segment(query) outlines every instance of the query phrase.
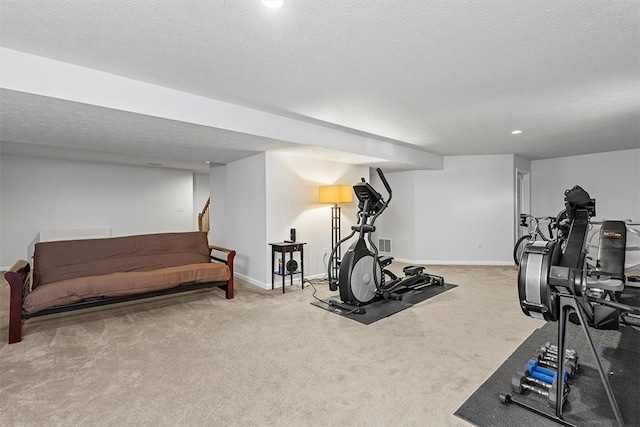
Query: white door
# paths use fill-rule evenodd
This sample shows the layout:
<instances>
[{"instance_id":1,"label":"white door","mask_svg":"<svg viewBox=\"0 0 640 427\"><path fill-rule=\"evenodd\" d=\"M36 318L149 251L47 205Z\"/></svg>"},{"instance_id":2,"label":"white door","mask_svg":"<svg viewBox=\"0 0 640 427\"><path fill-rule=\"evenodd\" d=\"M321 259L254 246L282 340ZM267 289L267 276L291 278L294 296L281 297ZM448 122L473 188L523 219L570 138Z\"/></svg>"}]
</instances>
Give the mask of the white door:
<instances>
[{"instance_id":1,"label":"white door","mask_svg":"<svg viewBox=\"0 0 640 427\"><path fill-rule=\"evenodd\" d=\"M515 239L516 241L526 233L528 232L528 228L520 226L520 214L530 214L530 173L527 171L516 169L516 202L515 204L516 210L515 214L516 218L516 226Z\"/></svg>"}]
</instances>

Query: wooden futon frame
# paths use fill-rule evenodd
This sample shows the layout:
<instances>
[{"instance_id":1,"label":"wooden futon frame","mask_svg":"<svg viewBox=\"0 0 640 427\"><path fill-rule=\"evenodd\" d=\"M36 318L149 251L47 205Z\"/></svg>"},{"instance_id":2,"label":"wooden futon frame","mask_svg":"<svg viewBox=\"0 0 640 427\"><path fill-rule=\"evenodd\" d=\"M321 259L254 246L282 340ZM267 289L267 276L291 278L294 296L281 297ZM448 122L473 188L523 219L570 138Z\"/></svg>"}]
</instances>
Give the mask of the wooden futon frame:
<instances>
[{"instance_id":1,"label":"wooden futon frame","mask_svg":"<svg viewBox=\"0 0 640 427\"><path fill-rule=\"evenodd\" d=\"M234 298L233 277L233 263L236 251L206 243L206 234L197 232L169 233L101 239L38 243L35 250L33 272L29 263L23 260L18 261L3 275L10 286L9 344L21 341L23 320L46 315L205 288L218 287L224 289L227 300ZM29 294L35 294L38 287L50 292L55 287L62 296L42 304L29 306ZM55 270L60 267L55 279L44 274L38 274L37 269L48 266L40 258L46 258L50 252L57 263L49 269ZM140 288L139 283L160 278L160 282L168 276L167 282L159 285ZM113 259L119 256L126 259L128 270L119 265L120 269L114 267ZM117 245L117 255L109 254L109 246ZM211 251L225 253L227 258L212 256ZM127 282L135 284L135 290L123 289ZM114 277L117 284L115 291L108 287ZM60 261L60 252L69 254L64 262ZM98 254L105 248L107 256L97 259ZM77 258L77 263L69 268L68 261ZM99 251L87 250L93 245L98 245ZM87 284L94 293L87 297ZM140 259L146 260L149 265L140 265ZM130 258L136 262L135 268L130 266ZM187 282L175 282L188 277ZM122 245L128 246L126 250L122 251ZM192 249L194 239L197 247ZM132 241L135 249L130 249ZM140 255L140 250L148 252ZM152 246L158 240L159 245ZM195 259L193 252L198 252ZM50 249L45 245L53 245Z\"/></svg>"}]
</instances>

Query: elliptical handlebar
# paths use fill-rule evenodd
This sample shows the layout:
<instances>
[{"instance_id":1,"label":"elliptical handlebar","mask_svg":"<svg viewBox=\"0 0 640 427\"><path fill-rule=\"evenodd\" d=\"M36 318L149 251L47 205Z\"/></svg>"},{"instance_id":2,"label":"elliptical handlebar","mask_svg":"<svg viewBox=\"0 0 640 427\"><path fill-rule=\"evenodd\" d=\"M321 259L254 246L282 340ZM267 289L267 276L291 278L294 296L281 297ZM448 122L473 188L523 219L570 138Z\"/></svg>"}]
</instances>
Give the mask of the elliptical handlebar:
<instances>
[{"instance_id":1,"label":"elliptical handlebar","mask_svg":"<svg viewBox=\"0 0 640 427\"><path fill-rule=\"evenodd\" d=\"M392 198L392 191L390 186L384 174L380 168L375 168L384 185L388 193L388 197L386 201L383 200L383 206L378 210L370 221L370 225L373 226L375 221L382 212L386 209L390 202Z\"/></svg>"},{"instance_id":2,"label":"elliptical handlebar","mask_svg":"<svg viewBox=\"0 0 640 427\"><path fill-rule=\"evenodd\" d=\"M392 190L385 177L381 169L380 168L376 168L376 171L381 179L389 195L387 202L387 203L391 200L392 196Z\"/></svg>"}]
</instances>

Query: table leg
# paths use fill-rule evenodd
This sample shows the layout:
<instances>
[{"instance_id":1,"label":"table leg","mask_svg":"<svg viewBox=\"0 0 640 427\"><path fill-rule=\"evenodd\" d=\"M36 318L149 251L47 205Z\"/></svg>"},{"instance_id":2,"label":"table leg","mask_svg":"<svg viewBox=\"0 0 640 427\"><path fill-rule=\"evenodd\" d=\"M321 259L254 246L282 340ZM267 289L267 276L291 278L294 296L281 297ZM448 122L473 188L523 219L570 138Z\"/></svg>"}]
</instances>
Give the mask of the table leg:
<instances>
[{"instance_id":1,"label":"table leg","mask_svg":"<svg viewBox=\"0 0 640 427\"><path fill-rule=\"evenodd\" d=\"M294 277L293 271L290 275L290 286L294 285L293 284L293 275ZM293 259L293 255L294 251L291 251L290 254L290 261L294 260Z\"/></svg>"},{"instance_id":2,"label":"table leg","mask_svg":"<svg viewBox=\"0 0 640 427\"><path fill-rule=\"evenodd\" d=\"M300 264L301 272L300 276L301 284L302 289L304 289L304 249L303 251L304 246L300 246L301 261Z\"/></svg>"},{"instance_id":3,"label":"table leg","mask_svg":"<svg viewBox=\"0 0 640 427\"><path fill-rule=\"evenodd\" d=\"M282 268L282 292L284 295L285 291L285 284L286 276L285 272L286 268L285 266L286 262L286 251L282 251L281 254L283 263Z\"/></svg>"},{"instance_id":4,"label":"table leg","mask_svg":"<svg viewBox=\"0 0 640 427\"><path fill-rule=\"evenodd\" d=\"M275 270L274 260L275 262L275 248L276 247L272 246L271 256L272 260L270 261L272 261L271 266L272 264L272 291L274 288L275 274L274 270Z\"/></svg>"}]
</instances>

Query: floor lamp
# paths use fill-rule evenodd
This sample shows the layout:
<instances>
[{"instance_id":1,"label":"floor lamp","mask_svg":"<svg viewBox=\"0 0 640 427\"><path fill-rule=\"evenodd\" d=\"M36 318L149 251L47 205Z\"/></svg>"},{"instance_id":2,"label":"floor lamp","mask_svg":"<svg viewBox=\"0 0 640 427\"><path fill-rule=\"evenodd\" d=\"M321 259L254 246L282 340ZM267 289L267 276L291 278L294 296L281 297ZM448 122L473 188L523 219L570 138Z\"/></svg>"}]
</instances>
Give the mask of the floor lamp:
<instances>
[{"instance_id":1,"label":"floor lamp","mask_svg":"<svg viewBox=\"0 0 640 427\"><path fill-rule=\"evenodd\" d=\"M352 202L353 191L351 186L345 185L332 185L328 186L319 186L319 199L320 203L333 204L331 211L331 229L332 237L331 244L332 250L341 239L341 224L340 220L341 216L341 209L338 203L348 203ZM341 248L337 247L331 267L334 279L338 277L339 267L339 263L341 259Z\"/></svg>"}]
</instances>

